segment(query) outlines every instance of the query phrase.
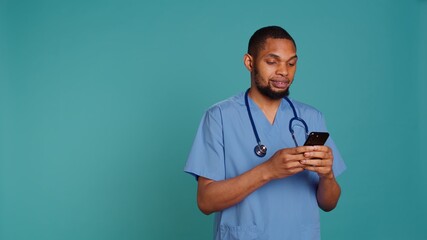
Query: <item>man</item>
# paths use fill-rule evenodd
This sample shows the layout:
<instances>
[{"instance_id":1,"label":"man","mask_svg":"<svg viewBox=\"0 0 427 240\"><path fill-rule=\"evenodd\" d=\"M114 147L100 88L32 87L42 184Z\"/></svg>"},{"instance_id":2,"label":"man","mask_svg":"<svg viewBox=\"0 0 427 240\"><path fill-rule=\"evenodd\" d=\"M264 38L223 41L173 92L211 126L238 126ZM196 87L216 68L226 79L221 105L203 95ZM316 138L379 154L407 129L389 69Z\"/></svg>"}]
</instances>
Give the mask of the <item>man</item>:
<instances>
[{"instance_id":1,"label":"man","mask_svg":"<svg viewBox=\"0 0 427 240\"><path fill-rule=\"evenodd\" d=\"M196 176L198 183L197 203L201 211L206 214L215 213L214 239L267 239L271 240L282 239L320 239L319 207L325 211L330 211L336 207L341 191L335 177L345 171L345 165L332 139L328 139L325 146L302 146L306 138L306 131L327 132L322 114L311 106L287 98L295 74L297 61L296 46L293 39L285 29L275 26L258 29L249 41L248 53L244 57L244 64L250 73L251 79L250 89L211 107L205 114L200 125L184 171ZM303 121L293 121L289 127L290 120L295 117L300 117ZM264 150L262 143L269 147L264 156Z\"/></svg>"}]
</instances>

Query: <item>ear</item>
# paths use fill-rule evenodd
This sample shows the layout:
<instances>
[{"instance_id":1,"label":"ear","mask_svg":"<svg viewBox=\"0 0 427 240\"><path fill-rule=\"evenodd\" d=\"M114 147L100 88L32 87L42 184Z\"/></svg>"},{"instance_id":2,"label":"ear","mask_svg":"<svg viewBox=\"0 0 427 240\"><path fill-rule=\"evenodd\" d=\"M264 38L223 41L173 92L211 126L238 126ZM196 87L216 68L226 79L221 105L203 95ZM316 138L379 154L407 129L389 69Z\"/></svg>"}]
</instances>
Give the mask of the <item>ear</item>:
<instances>
[{"instance_id":1,"label":"ear","mask_svg":"<svg viewBox=\"0 0 427 240\"><path fill-rule=\"evenodd\" d=\"M252 61L254 61L253 57L249 54L245 54L244 57L244 64L247 69L251 72L253 71L253 66L254 62Z\"/></svg>"}]
</instances>

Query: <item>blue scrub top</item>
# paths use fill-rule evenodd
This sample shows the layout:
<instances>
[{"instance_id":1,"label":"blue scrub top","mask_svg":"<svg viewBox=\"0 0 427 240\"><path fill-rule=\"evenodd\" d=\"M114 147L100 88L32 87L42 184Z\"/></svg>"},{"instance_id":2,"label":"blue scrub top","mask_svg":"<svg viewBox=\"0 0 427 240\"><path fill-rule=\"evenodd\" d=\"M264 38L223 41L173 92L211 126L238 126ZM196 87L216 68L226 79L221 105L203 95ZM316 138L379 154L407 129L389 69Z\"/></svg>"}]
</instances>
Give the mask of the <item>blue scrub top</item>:
<instances>
[{"instance_id":1,"label":"blue scrub top","mask_svg":"<svg viewBox=\"0 0 427 240\"><path fill-rule=\"evenodd\" d=\"M195 176L200 176L217 181L228 179L238 176L267 160L278 150L295 146L289 131L289 122L293 115L292 109L286 101L282 99L273 124L269 122L259 107L249 98L249 104L258 133L262 143L268 147L267 155L261 158L255 155L254 148L257 143L252 128L246 108L244 98L244 92L210 107L203 117L198 130L190 153L184 171ZM319 210L316 197L316 192L318 181L318 174L308 171L304 171L291 177L272 181L255 191L238 204L215 214L214 231L214 239L220 240L237 239L260 239L279 240L290 239L295 240L320 239L320 231ZM324 119L321 112L310 106L290 99L296 108L298 116L306 121L309 131L327 131ZM334 156L333 170L336 177L340 175L346 168L341 156L331 137L325 143L332 149ZM294 121L294 129L298 144L302 145L305 140L305 128L300 122Z\"/></svg>"}]
</instances>

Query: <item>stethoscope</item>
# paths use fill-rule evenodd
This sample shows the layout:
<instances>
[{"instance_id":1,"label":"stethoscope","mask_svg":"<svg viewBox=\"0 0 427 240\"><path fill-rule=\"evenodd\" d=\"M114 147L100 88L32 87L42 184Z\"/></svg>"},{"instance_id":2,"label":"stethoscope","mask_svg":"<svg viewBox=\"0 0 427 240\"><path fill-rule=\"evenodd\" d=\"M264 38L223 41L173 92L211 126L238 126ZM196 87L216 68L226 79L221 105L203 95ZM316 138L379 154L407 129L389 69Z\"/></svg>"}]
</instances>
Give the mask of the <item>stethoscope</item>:
<instances>
[{"instance_id":1,"label":"stethoscope","mask_svg":"<svg viewBox=\"0 0 427 240\"><path fill-rule=\"evenodd\" d=\"M259 157L263 157L266 155L267 151L267 147L261 143L256 127L254 123L249 105L248 96L249 89L248 89L245 94L245 103L253 131L256 138L257 144L254 149L255 154ZM285 96L284 98L289 104L293 112L294 116L290 121L289 124L289 130L291 134L296 147L298 146L294 132L293 125L293 121L298 121L302 123L304 127L306 138L308 135L308 127L306 123L302 118L298 117L296 110L293 104L290 100L290 99Z\"/></svg>"}]
</instances>

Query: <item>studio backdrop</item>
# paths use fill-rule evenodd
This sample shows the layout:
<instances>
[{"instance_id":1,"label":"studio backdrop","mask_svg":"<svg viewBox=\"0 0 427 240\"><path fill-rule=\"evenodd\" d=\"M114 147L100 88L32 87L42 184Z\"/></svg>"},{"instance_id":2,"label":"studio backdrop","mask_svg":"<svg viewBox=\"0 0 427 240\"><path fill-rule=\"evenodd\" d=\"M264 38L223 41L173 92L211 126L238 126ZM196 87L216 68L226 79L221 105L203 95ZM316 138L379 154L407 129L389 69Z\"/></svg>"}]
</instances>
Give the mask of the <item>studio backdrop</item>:
<instances>
[{"instance_id":1,"label":"studio backdrop","mask_svg":"<svg viewBox=\"0 0 427 240\"><path fill-rule=\"evenodd\" d=\"M196 207L196 181L183 170L197 127L204 111L215 103L249 88L249 75L242 62L250 36L258 28L269 25L279 25L288 30L297 41L299 61L291 96L316 107L325 114L329 129L349 169L338 179L343 189L341 201L335 210L321 215L322 239L426 239L427 159L423 151L426 145L427 13L427 2L419 0L299 1L145 1L123 0L55 1L51 0L25 1L0 0L0 240L55 239L142 239L153 240L176 239L212 239L212 216L205 216Z\"/></svg>"}]
</instances>

